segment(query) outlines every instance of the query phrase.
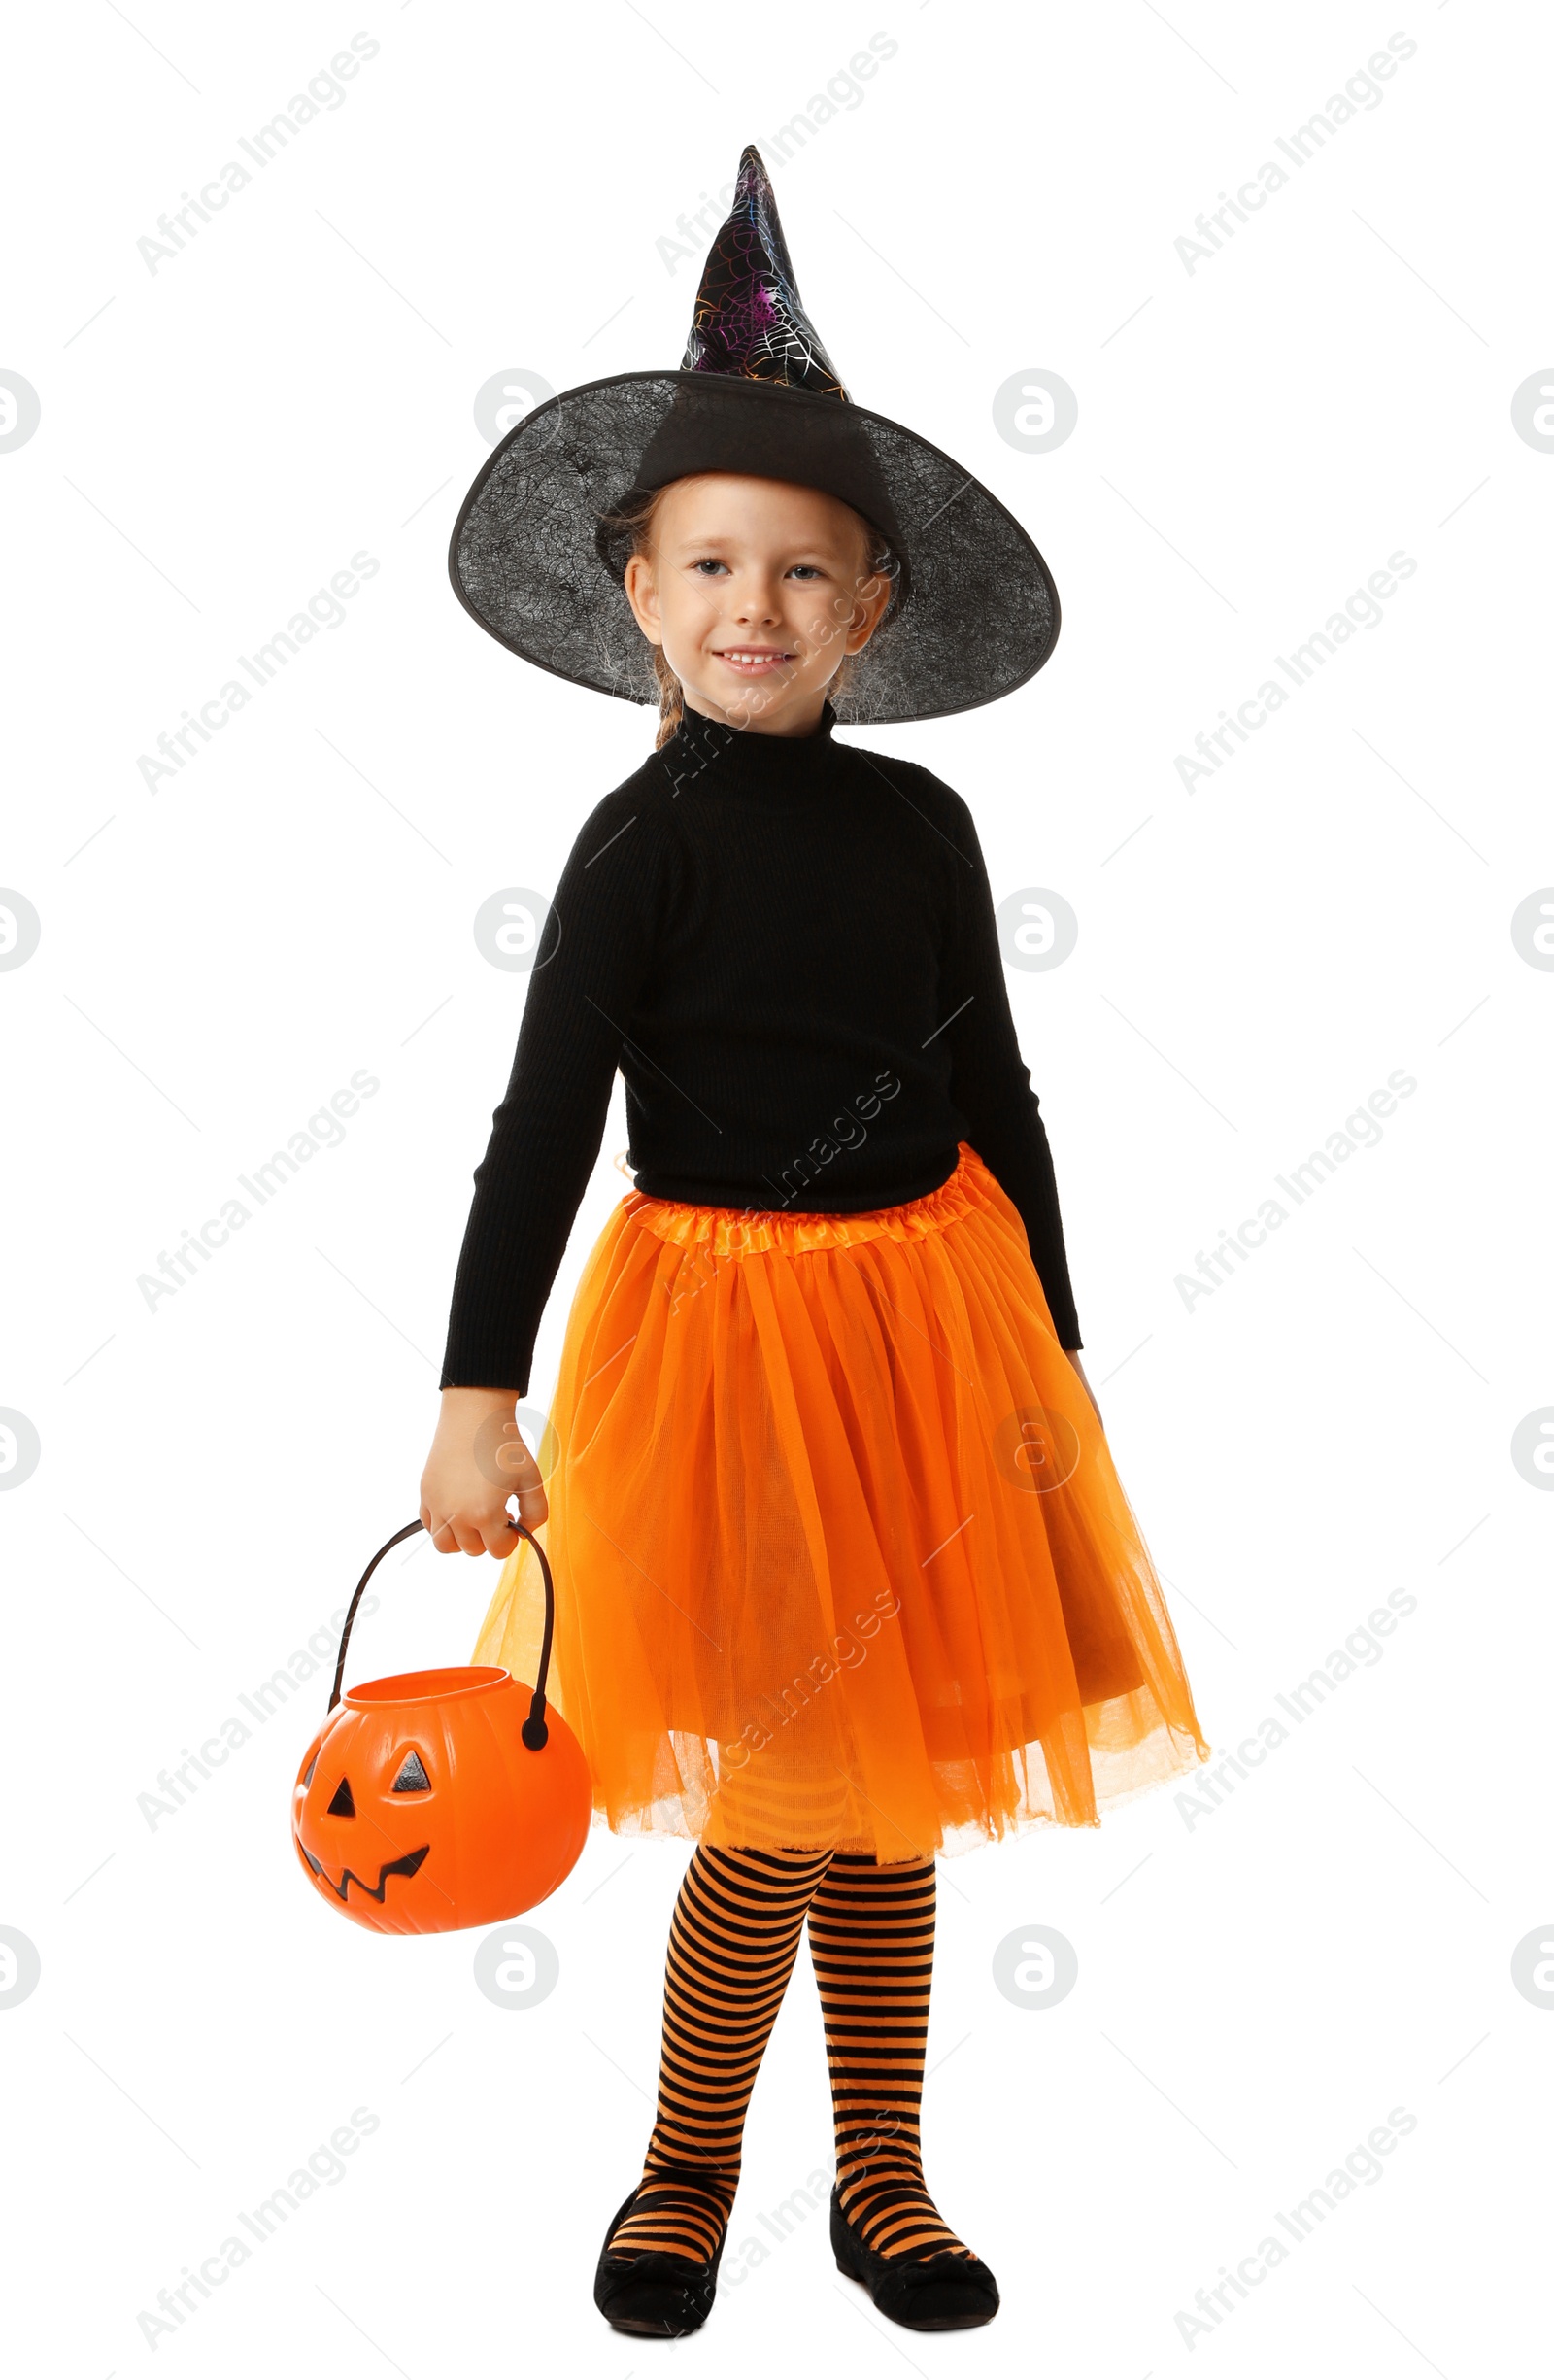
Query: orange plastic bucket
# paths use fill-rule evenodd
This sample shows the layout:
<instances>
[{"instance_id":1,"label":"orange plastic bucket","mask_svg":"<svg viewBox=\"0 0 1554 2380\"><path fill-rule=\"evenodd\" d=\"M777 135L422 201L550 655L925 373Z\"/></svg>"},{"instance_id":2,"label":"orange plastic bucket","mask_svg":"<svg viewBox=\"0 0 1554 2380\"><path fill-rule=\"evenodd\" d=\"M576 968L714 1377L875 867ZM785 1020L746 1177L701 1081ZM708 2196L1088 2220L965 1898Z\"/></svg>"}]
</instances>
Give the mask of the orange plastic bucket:
<instances>
[{"instance_id":1,"label":"orange plastic bucket","mask_svg":"<svg viewBox=\"0 0 1554 2380\"><path fill-rule=\"evenodd\" d=\"M327 1717L303 1756L293 1790L292 1837L303 1871L326 1904L373 1931L398 1934L434 1932L499 1923L534 1906L557 1889L578 1861L592 1819L589 1765L575 1736L557 1714L546 1712L545 1689L554 1627L554 1586L544 1551L522 1521L513 1523L533 1546L544 1573L546 1617L536 1683L531 1689L499 1667L441 1667L385 1677L340 1691L351 1628L365 1586L386 1554L423 1525L419 1519L393 1535L368 1564L346 1615Z\"/></svg>"}]
</instances>

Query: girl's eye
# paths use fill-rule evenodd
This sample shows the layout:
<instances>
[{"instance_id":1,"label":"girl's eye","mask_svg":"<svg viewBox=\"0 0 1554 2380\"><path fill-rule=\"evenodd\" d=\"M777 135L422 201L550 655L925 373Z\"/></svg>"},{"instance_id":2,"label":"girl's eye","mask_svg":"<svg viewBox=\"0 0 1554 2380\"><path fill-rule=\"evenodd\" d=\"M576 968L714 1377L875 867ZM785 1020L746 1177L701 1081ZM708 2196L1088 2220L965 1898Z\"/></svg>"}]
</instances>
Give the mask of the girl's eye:
<instances>
[{"instance_id":1,"label":"girl's eye","mask_svg":"<svg viewBox=\"0 0 1554 2380\"><path fill-rule=\"evenodd\" d=\"M692 565L693 572L711 573L725 569L726 565L715 558L702 558Z\"/></svg>"},{"instance_id":2,"label":"girl's eye","mask_svg":"<svg viewBox=\"0 0 1554 2380\"><path fill-rule=\"evenodd\" d=\"M823 574L817 565L794 565L792 575L800 576L819 577Z\"/></svg>"}]
</instances>

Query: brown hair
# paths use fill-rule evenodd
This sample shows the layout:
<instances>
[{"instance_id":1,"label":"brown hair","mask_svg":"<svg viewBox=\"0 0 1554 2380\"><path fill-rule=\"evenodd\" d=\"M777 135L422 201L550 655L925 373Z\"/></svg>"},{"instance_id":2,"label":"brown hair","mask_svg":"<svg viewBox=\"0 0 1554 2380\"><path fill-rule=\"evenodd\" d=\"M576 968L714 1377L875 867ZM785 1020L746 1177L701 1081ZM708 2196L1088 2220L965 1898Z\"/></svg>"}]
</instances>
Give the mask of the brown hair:
<instances>
[{"instance_id":1,"label":"brown hair","mask_svg":"<svg viewBox=\"0 0 1554 2380\"><path fill-rule=\"evenodd\" d=\"M678 483L672 482L628 506L605 516L603 525L625 558L650 552L658 510L669 487ZM661 748L677 731L684 715L683 686L668 662L661 645L652 646L652 662L659 696L659 721L655 749ZM894 613L900 566L887 542L866 519L850 506L846 506L860 532L861 546L870 574L892 580L892 594L880 625ZM857 657L845 655L828 689L828 699L845 691Z\"/></svg>"}]
</instances>

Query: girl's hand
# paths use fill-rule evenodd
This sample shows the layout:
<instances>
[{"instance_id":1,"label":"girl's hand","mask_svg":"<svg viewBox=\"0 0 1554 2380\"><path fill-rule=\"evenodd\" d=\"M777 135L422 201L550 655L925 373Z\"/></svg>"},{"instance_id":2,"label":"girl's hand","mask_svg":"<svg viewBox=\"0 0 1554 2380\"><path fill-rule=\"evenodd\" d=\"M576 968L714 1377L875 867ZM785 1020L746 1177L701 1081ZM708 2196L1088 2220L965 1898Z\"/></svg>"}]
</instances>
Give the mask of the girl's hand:
<instances>
[{"instance_id":1,"label":"girl's hand","mask_svg":"<svg viewBox=\"0 0 1554 2380\"><path fill-rule=\"evenodd\" d=\"M1104 1429L1098 1405L1084 1369L1079 1352L1075 1350L1067 1351L1068 1358L1082 1384L1096 1413L1097 1419Z\"/></svg>"},{"instance_id":2,"label":"girl's hand","mask_svg":"<svg viewBox=\"0 0 1554 2380\"><path fill-rule=\"evenodd\" d=\"M523 1521L532 1529L548 1517L548 1504L537 1462L519 1434L515 1418L516 1391L452 1386L442 1391L439 1422L421 1483L421 1518L436 1550L506 1558L521 1541L506 1509L507 1499L516 1492Z\"/></svg>"}]
</instances>

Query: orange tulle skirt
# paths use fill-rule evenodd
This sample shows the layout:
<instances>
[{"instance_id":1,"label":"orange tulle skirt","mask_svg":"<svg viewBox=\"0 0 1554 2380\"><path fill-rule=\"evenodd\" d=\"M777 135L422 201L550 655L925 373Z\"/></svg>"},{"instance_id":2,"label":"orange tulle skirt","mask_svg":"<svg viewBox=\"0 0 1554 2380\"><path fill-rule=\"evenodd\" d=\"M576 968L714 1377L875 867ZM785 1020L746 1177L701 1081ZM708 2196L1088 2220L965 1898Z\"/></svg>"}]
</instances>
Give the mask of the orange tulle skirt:
<instances>
[{"instance_id":1,"label":"orange tulle skirt","mask_svg":"<svg viewBox=\"0 0 1554 2380\"><path fill-rule=\"evenodd\" d=\"M549 1693L588 1754L597 1814L616 1831L770 1848L839 1846L894 1861L963 1850L1037 1823L1095 1824L1101 1809L1193 1767L1208 1753L1162 1591L1093 1408L1057 1338L1017 1209L965 1142L941 1188L902 1206L853 1215L744 1213L630 1194L614 1209L588 1260L571 1309L542 1455L551 1513L542 1530L557 1601ZM472 1657L534 1679L544 1617L536 1558L524 1544L505 1564Z\"/></svg>"}]
</instances>

